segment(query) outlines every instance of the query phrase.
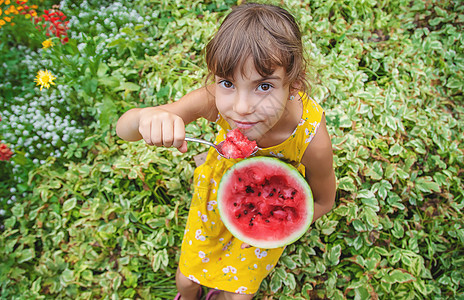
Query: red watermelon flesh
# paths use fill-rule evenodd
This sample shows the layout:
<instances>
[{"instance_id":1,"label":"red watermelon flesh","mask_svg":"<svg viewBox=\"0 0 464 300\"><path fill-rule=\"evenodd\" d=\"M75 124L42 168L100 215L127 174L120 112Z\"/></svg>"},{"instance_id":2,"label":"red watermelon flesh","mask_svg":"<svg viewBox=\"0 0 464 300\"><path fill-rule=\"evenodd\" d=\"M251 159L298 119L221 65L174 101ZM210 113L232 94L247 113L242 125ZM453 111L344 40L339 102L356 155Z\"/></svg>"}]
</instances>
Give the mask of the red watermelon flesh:
<instances>
[{"instance_id":1,"label":"red watermelon flesh","mask_svg":"<svg viewBox=\"0 0 464 300\"><path fill-rule=\"evenodd\" d=\"M245 158L251 155L257 146L256 142L248 140L246 136L244 136L242 132L237 128L228 132L226 136L226 140L222 143L221 151L226 158L230 158L234 159L239 158Z\"/></svg>"},{"instance_id":2,"label":"red watermelon flesh","mask_svg":"<svg viewBox=\"0 0 464 300\"><path fill-rule=\"evenodd\" d=\"M292 243L307 231L312 221L313 211L313 200L311 191L306 181L295 168L277 159L268 157L255 157L239 162L227 171L221 181L218 193L219 212L224 223L231 233L241 240L253 246L265 248L276 248Z\"/></svg>"}]
</instances>

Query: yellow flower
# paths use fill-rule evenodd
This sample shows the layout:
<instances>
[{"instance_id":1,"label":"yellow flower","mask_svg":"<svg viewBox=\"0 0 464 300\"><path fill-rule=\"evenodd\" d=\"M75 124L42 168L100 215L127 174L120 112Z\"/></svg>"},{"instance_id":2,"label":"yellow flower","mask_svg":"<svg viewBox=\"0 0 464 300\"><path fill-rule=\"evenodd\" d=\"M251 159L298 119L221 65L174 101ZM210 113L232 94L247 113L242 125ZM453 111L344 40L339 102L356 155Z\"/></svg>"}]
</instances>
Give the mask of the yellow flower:
<instances>
[{"instance_id":1,"label":"yellow flower","mask_svg":"<svg viewBox=\"0 0 464 300\"><path fill-rule=\"evenodd\" d=\"M46 49L54 46L54 43L50 40L52 39L48 39L42 42L43 48L44 49Z\"/></svg>"},{"instance_id":2,"label":"yellow flower","mask_svg":"<svg viewBox=\"0 0 464 300\"><path fill-rule=\"evenodd\" d=\"M35 80L33 81L37 82L37 85L41 85L40 90L44 89L42 88L44 87L48 89L50 86L50 84L54 85L56 84L52 81L56 79L56 77L51 74L50 71L46 70L45 71L39 70Z\"/></svg>"},{"instance_id":3,"label":"yellow flower","mask_svg":"<svg viewBox=\"0 0 464 300\"><path fill-rule=\"evenodd\" d=\"M3 20L0 20L0 26L2 26L6 24L7 23Z\"/></svg>"},{"instance_id":4,"label":"yellow flower","mask_svg":"<svg viewBox=\"0 0 464 300\"><path fill-rule=\"evenodd\" d=\"M7 22L11 22L11 17L4 17L4 20Z\"/></svg>"}]
</instances>

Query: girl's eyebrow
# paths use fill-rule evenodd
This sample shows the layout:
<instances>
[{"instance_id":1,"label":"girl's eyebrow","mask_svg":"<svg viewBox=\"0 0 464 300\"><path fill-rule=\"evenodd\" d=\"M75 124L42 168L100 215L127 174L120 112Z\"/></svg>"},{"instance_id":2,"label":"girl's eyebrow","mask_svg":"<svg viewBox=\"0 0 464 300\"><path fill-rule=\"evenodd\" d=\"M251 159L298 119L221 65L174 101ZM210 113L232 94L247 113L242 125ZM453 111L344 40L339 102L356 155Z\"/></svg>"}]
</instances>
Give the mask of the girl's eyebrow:
<instances>
[{"instance_id":1,"label":"girl's eyebrow","mask_svg":"<svg viewBox=\"0 0 464 300\"><path fill-rule=\"evenodd\" d=\"M269 80L279 80L283 79L279 76L275 75L269 75L271 76L266 76L252 81L253 83L257 83Z\"/></svg>"}]
</instances>

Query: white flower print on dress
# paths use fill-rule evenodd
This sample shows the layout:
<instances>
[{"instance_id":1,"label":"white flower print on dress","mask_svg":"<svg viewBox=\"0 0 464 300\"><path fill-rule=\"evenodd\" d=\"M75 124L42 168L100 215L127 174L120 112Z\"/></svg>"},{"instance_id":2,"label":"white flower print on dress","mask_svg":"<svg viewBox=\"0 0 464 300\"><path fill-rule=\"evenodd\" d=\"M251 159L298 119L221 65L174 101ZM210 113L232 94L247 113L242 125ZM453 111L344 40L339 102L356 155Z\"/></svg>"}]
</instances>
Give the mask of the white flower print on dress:
<instances>
[{"instance_id":1,"label":"white flower print on dress","mask_svg":"<svg viewBox=\"0 0 464 300\"><path fill-rule=\"evenodd\" d=\"M212 211L214 209L213 205L217 205L217 201L212 200L212 201L207 202L207 209L208 211Z\"/></svg>"},{"instance_id":2,"label":"white flower print on dress","mask_svg":"<svg viewBox=\"0 0 464 300\"><path fill-rule=\"evenodd\" d=\"M222 251L226 251L230 245L231 245L232 241L229 241L222 249Z\"/></svg>"},{"instance_id":3,"label":"white flower print on dress","mask_svg":"<svg viewBox=\"0 0 464 300\"><path fill-rule=\"evenodd\" d=\"M223 268L223 272L227 274L227 273L231 272L232 274L236 274L237 270L237 269L231 266L226 266L228 267Z\"/></svg>"},{"instance_id":4,"label":"white flower print on dress","mask_svg":"<svg viewBox=\"0 0 464 300\"><path fill-rule=\"evenodd\" d=\"M188 278L194 282L200 284L200 281L193 276L194 275L189 275Z\"/></svg>"},{"instance_id":5,"label":"white flower print on dress","mask_svg":"<svg viewBox=\"0 0 464 300\"><path fill-rule=\"evenodd\" d=\"M203 222L207 222L208 220L208 216L201 213L201 211L198 211L198 215L201 219Z\"/></svg>"},{"instance_id":6,"label":"white flower print on dress","mask_svg":"<svg viewBox=\"0 0 464 300\"><path fill-rule=\"evenodd\" d=\"M202 236L201 233L202 233L201 229L198 229L196 232L195 237L197 240L204 241L206 240L205 236Z\"/></svg>"},{"instance_id":7,"label":"white flower print on dress","mask_svg":"<svg viewBox=\"0 0 464 300\"><path fill-rule=\"evenodd\" d=\"M310 135L309 136L305 141L305 143L307 143L311 142L311 141L315 135L318 129L319 125L317 122L313 122L315 123L310 123L314 128L312 132L310 134L308 128L306 128L306 135Z\"/></svg>"},{"instance_id":8,"label":"white flower print on dress","mask_svg":"<svg viewBox=\"0 0 464 300\"><path fill-rule=\"evenodd\" d=\"M266 270L269 271L275 266L273 264L269 264L266 266Z\"/></svg>"},{"instance_id":9,"label":"white flower print on dress","mask_svg":"<svg viewBox=\"0 0 464 300\"><path fill-rule=\"evenodd\" d=\"M209 262L209 258L205 256L207 255L203 252L203 251L199 251L199 257L202 258L202 262L205 263Z\"/></svg>"},{"instance_id":10,"label":"white flower print on dress","mask_svg":"<svg viewBox=\"0 0 464 300\"><path fill-rule=\"evenodd\" d=\"M240 294L244 294L244 293L247 289L247 287L242 287L244 286L240 287L235 291L235 293Z\"/></svg>"},{"instance_id":11,"label":"white flower print on dress","mask_svg":"<svg viewBox=\"0 0 464 300\"><path fill-rule=\"evenodd\" d=\"M267 256L267 252L263 250L262 252L259 248L256 248L255 251L255 255L256 255L258 259L260 259Z\"/></svg>"},{"instance_id":12,"label":"white flower print on dress","mask_svg":"<svg viewBox=\"0 0 464 300\"><path fill-rule=\"evenodd\" d=\"M285 156L281 153L275 153L271 151L270 154L270 155L280 158L284 157Z\"/></svg>"},{"instance_id":13,"label":"white flower print on dress","mask_svg":"<svg viewBox=\"0 0 464 300\"><path fill-rule=\"evenodd\" d=\"M203 222L207 222L208 220L208 216L203 214L202 216L201 214L201 219Z\"/></svg>"}]
</instances>

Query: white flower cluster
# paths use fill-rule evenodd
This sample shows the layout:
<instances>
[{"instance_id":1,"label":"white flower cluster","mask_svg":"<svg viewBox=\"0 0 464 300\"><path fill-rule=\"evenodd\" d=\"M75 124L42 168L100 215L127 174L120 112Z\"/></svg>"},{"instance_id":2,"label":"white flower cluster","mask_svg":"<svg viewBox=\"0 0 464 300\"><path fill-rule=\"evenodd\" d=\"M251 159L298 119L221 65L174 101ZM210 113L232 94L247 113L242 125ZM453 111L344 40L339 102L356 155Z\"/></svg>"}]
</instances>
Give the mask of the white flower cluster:
<instances>
[{"instance_id":1,"label":"white flower cluster","mask_svg":"<svg viewBox=\"0 0 464 300\"><path fill-rule=\"evenodd\" d=\"M65 99L68 98L69 87L59 85L49 93L42 93L34 97L30 94L20 97L15 97L10 109L2 113L2 122L0 122L0 128L3 133L3 138L5 142L12 145L16 148L25 149L25 156L34 159L34 163L44 163L38 160L50 156L60 157L65 149L66 144L82 139L84 130L80 128L76 121L71 119L69 109L65 103Z\"/></svg>"},{"instance_id":2,"label":"white flower cluster","mask_svg":"<svg viewBox=\"0 0 464 300\"><path fill-rule=\"evenodd\" d=\"M69 16L68 32L69 36L79 41L83 41L83 32L92 37L99 37L103 40L97 44L96 55L104 55L108 53L107 45L113 41L123 38L127 38L127 34L119 30L125 27L133 28L138 25L142 25L147 27L154 22L151 21L159 17L155 14L143 16L134 8L130 8L134 4L126 1L107 1L106 6L100 4L99 8L95 9L96 5L89 4L89 1L85 0L76 5L71 1L63 0L60 5L63 12ZM144 42L142 47L148 51L153 47L154 37L148 37ZM79 15L74 15L75 11L79 11ZM81 53L84 46L85 45L81 45Z\"/></svg>"},{"instance_id":3,"label":"white flower cluster","mask_svg":"<svg viewBox=\"0 0 464 300\"><path fill-rule=\"evenodd\" d=\"M66 99L69 99L70 88L66 86L58 85L48 92L40 92L38 87L35 87L35 93L30 92L31 86L18 86L14 87L15 94L22 95L13 97L7 109L1 112L0 131L2 135L3 142L12 146L13 149L24 150L25 156L31 158L35 164L43 163L48 156L61 157L66 148L65 145L82 139L84 131L71 117L69 108L66 104ZM21 66L28 69L28 74L34 74L50 61L44 61L39 53L31 50L23 46L18 46L18 51L25 53L23 60L20 62Z\"/></svg>"}]
</instances>

